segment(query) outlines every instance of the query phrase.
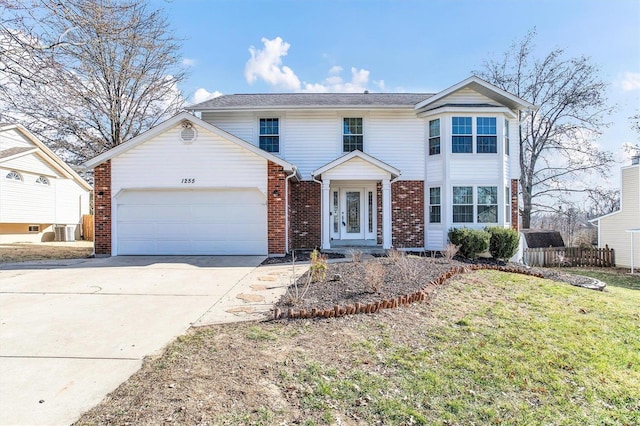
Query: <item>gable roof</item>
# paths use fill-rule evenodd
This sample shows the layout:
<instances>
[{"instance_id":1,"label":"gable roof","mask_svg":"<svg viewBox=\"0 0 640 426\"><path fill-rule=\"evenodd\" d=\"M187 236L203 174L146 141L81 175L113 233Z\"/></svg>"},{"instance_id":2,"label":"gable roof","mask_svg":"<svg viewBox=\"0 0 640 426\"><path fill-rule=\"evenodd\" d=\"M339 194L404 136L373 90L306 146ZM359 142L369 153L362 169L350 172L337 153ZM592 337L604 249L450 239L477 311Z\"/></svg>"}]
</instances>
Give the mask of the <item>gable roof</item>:
<instances>
[{"instance_id":1,"label":"gable roof","mask_svg":"<svg viewBox=\"0 0 640 426\"><path fill-rule=\"evenodd\" d=\"M565 247L561 234L557 231L529 230L521 230L521 231L525 238L528 248L536 248L559 247Z\"/></svg>"},{"instance_id":2,"label":"gable roof","mask_svg":"<svg viewBox=\"0 0 640 426\"><path fill-rule=\"evenodd\" d=\"M269 109L340 108L346 109L353 108L412 108L417 104L432 96L432 93L280 93L278 94L242 94L224 95L187 107L190 111Z\"/></svg>"},{"instance_id":3,"label":"gable roof","mask_svg":"<svg viewBox=\"0 0 640 426\"><path fill-rule=\"evenodd\" d=\"M76 173L72 168L45 145L33 134L23 126L19 124L6 124L0 124L0 132L15 130L25 136L36 148L20 147L11 148L2 151L0 158L4 161L24 155L35 153L42 157L46 163L60 172L65 176L76 181L82 187L89 191L93 190L92 186Z\"/></svg>"},{"instance_id":4,"label":"gable roof","mask_svg":"<svg viewBox=\"0 0 640 426\"><path fill-rule=\"evenodd\" d=\"M174 127L185 120L197 125L237 145L266 159L282 166L285 171L291 172L298 176L298 172L296 167L290 163L247 142L223 130L206 122L187 112L180 112L172 117L131 139L83 163L83 167L90 169L128 151L162 133Z\"/></svg>"},{"instance_id":5,"label":"gable roof","mask_svg":"<svg viewBox=\"0 0 640 426\"><path fill-rule=\"evenodd\" d=\"M393 178L400 176L401 172L397 169L359 150L354 150L328 163L312 172L312 176L316 177L340 165L345 163L354 158L359 158L391 174Z\"/></svg>"},{"instance_id":6,"label":"gable roof","mask_svg":"<svg viewBox=\"0 0 640 426\"><path fill-rule=\"evenodd\" d=\"M512 109L537 109L536 106L490 83L483 80L476 76L472 76L426 99L415 106L415 110L424 110L438 101L464 88L469 88L495 101Z\"/></svg>"}]
</instances>

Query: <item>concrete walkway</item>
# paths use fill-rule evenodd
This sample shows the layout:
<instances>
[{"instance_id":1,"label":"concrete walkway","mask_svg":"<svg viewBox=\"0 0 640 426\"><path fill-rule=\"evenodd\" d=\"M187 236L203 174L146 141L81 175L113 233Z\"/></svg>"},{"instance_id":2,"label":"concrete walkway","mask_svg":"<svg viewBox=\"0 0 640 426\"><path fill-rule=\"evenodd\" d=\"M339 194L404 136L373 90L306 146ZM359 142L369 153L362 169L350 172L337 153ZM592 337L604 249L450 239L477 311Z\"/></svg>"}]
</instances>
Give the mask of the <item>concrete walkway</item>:
<instances>
[{"instance_id":1,"label":"concrete walkway","mask_svg":"<svg viewBox=\"0 0 640 426\"><path fill-rule=\"evenodd\" d=\"M184 333L190 326L258 319L269 313L273 303L285 292L290 280L290 267L281 265L256 268L263 258L252 256L152 256L131 257L35 262L27 264L0 264L0 424L69 424L98 403L139 368L145 356L157 353L176 337ZM299 273L304 273L304 266L300 265Z\"/></svg>"}]
</instances>

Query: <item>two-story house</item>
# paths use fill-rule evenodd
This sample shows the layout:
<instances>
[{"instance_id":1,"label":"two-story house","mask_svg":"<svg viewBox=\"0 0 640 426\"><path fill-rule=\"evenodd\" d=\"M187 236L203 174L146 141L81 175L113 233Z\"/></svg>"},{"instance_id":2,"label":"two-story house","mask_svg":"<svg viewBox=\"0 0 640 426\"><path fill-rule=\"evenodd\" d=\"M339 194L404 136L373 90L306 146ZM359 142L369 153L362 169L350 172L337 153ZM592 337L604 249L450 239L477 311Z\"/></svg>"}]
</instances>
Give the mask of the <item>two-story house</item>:
<instances>
[{"instance_id":1,"label":"two-story house","mask_svg":"<svg viewBox=\"0 0 640 426\"><path fill-rule=\"evenodd\" d=\"M418 250L441 250L447 242L447 232L450 227L518 226L517 185L519 174L518 112L535 106L478 78L471 77L439 93L405 93L313 94L309 93L225 95L196 105L138 136L84 164L95 171L96 254L258 254L281 255L293 249L317 247L326 250L337 247L372 246Z\"/></svg>"}]
</instances>

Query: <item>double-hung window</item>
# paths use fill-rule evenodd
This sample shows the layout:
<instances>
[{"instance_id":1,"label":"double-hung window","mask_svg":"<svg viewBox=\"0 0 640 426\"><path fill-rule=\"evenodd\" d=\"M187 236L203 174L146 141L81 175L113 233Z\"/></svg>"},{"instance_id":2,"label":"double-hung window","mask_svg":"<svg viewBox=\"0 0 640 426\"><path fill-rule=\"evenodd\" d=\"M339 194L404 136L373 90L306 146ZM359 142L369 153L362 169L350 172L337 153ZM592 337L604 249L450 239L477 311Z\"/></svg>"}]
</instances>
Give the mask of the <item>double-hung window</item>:
<instances>
[{"instance_id":1,"label":"double-hung window","mask_svg":"<svg viewBox=\"0 0 640 426\"><path fill-rule=\"evenodd\" d=\"M429 120L429 155L435 155L440 154L441 150L440 135L440 119Z\"/></svg>"},{"instance_id":2,"label":"double-hung window","mask_svg":"<svg viewBox=\"0 0 640 426\"><path fill-rule=\"evenodd\" d=\"M343 151L346 152L357 150L363 151L363 118L343 118Z\"/></svg>"},{"instance_id":3,"label":"double-hung window","mask_svg":"<svg viewBox=\"0 0 640 426\"><path fill-rule=\"evenodd\" d=\"M498 194L497 187L491 186L477 186L477 223L498 223Z\"/></svg>"},{"instance_id":4,"label":"double-hung window","mask_svg":"<svg viewBox=\"0 0 640 426\"><path fill-rule=\"evenodd\" d=\"M509 155L510 153L510 143L509 126L509 122L506 118L504 121L504 151L505 155Z\"/></svg>"},{"instance_id":5,"label":"double-hung window","mask_svg":"<svg viewBox=\"0 0 640 426\"><path fill-rule=\"evenodd\" d=\"M429 190L429 223L441 223L441 187L430 187Z\"/></svg>"},{"instance_id":6,"label":"double-hung window","mask_svg":"<svg viewBox=\"0 0 640 426\"><path fill-rule=\"evenodd\" d=\"M511 215L511 196L510 189L507 185L505 188L505 202L504 200L505 206L505 223L510 223Z\"/></svg>"},{"instance_id":7,"label":"double-hung window","mask_svg":"<svg viewBox=\"0 0 640 426\"><path fill-rule=\"evenodd\" d=\"M473 190L473 186L453 186L453 223L473 223L474 219Z\"/></svg>"},{"instance_id":8,"label":"double-hung window","mask_svg":"<svg viewBox=\"0 0 640 426\"><path fill-rule=\"evenodd\" d=\"M477 135L476 138L476 153L497 153L497 144L496 121L496 117L477 117L476 128Z\"/></svg>"},{"instance_id":9,"label":"double-hung window","mask_svg":"<svg viewBox=\"0 0 640 426\"><path fill-rule=\"evenodd\" d=\"M259 147L267 152L278 153L279 151L279 118L261 118L259 122Z\"/></svg>"},{"instance_id":10,"label":"double-hung window","mask_svg":"<svg viewBox=\"0 0 640 426\"><path fill-rule=\"evenodd\" d=\"M452 117L452 153L472 153L472 141L473 137L472 130L472 117Z\"/></svg>"}]
</instances>

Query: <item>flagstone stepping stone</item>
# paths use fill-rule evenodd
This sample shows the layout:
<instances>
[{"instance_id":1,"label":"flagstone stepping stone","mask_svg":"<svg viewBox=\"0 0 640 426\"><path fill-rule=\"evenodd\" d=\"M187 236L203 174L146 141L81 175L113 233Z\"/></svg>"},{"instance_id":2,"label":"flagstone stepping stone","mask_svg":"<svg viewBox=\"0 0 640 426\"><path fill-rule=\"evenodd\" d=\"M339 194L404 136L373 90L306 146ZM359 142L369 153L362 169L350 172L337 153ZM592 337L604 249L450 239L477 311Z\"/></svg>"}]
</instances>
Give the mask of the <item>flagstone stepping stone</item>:
<instances>
[{"instance_id":1,"label":"flagstone stepping stone","mask_svg":"<svg viewBox=\"0 0 640 426\"><path fill-rule=\"evenodd\" d=\"M276 281L277 278L273 276L261 276L257 278L259 279L257 280L262 281Z\"/></svg>"},{"instance_id":2,"label":"flagstone stepping stone","mask_svg":"<svg viewBox=\"0 0 640 426\"><path fill-rule=\"evenodd\" d=\"M269 288L265 285L257 284L253 284L249 286L251 287L251 289L255 291L264 291L268 289Z\"/></svg>"},{"instance_id":3,"label":"flagstone stepping stone","mask_svg":"<svg viewBox=\"0 0 640 426\"><path fill-rule=\"evenodd\" d=\"M265 301L265 300L264 296L260 295L252 294L247 294L241 293L236 296L236 298L240 299L246 302L261 302Z\"/></svg>"},{"instance_id":4,"label":"flagstone stepping stone","mask_svg":"<svg viewBox=\"0 0 640 426\"><path fill-rule=\"evenodd\" d=\"M248 314L252 313L256 310L254 308L249 306L244 306L246 307L237 307L231 308L226 310L226 312L236 314L243 314L241 313Z\"/></svg>"}]
</instances>

